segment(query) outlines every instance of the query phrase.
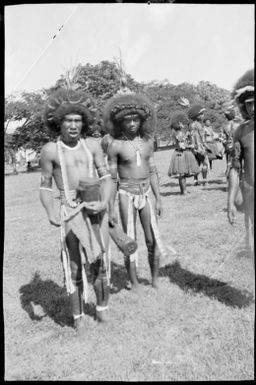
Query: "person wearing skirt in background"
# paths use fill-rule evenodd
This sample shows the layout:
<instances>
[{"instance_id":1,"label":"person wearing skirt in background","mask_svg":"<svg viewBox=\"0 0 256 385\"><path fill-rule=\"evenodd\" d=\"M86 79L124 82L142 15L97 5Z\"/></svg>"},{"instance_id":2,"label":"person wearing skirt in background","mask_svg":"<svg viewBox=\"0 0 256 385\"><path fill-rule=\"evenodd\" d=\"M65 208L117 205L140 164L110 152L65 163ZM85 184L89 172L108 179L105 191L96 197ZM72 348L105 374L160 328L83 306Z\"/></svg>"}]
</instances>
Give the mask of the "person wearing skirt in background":
<instances>
[{"instance_id":1,"label":"person wearing skirt in background","mask_svg":"<svg viewBox=\"0 0 256 385\"><path fill-rule=\"evenodd\" d=\"M204 127L205 137L205 141L210 151L208 153L209 164L211 171L212 169L212 161L218 159L222 159L222 154L221 154L218 146L216 141L215 140L216 135L215 134L212 127L210 118L206 117L203 121L204 124L203 129Z\"/></svg>"},{"instance_id":2,"label":"person wearing skirt in background","mask_svg":"<svg viewBox=\"0 0 256 385\"><path fill-rule=\"evenodd\" d=\"M169 176L178 176L179 183L181 195L187 195L186 184L186 178L196 175L200 172L200 169L197 162L195 157L193 151L195 145L193 136L188 130L188 119L185 113L180 112L173 115L171 122L172 135L175 148L171 158L168 173Z\"/></svg>"}]
</instances>

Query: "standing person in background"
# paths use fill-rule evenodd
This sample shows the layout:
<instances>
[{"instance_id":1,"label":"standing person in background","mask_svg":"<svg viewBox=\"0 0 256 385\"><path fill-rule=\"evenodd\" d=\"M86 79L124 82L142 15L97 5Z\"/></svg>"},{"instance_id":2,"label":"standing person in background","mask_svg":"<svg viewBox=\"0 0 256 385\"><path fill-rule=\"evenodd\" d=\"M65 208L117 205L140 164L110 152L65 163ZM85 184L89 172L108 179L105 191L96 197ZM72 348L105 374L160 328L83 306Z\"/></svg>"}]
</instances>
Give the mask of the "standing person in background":
<instances>
[{"instance_id":1,"label":"standing person in background","mask_svg":"<svg viewBox=\"0 0 256 385\"><path fill-rule=\"evenodd\" d=\"M202 122L203 122L205 112L205 108L200 105L194 104L188 111L188 116L192 122L190 124L190 131L194 138L195 146L195 156L198 163L199 167L201 167L203 180L203 185L205 186L207 182L207 174L209 167L209 161L208 157L207 150L210 151L206 143L205 137L205 133ZM194 176L194 184L195 186L199 185L198 178L198 174Z\"/></svg>"},{"instance_id":2,"label":"standing person in background","mask_svg":"<svg viewBox=\"0 0 256 385\"><path fill-rule=\"evenodd\" d=\"M243 201L246 236L246 243L253 260L253 264L255 269L254 238L254 69L253 69L246 72L237 82L234 87L233 96L245 121L236 129L233 139L234 144L231 156L231 160L228 185L228 204L227 206L229 224L234 224L236 219L236 198L240 182L241 180L241 185Z\"/></svg>"},{"instance_id":3,"label":"standing person in background","mask_svg":"<svg viewBox=\"0 0 256 385\"><path fill-rule=\"evenodd\" d=\"M223 135L223 144L225 149L226 163L226 171L225 173L227 177L228 178L230 167L231 158L231 154L233 147L234 144L233 139L236 128L239 126L239 123L235 122L235 110L233 106L229 106L224 112L225 117L227 121L227 122L224 126L222 131Z\"/></svg>"},{"instance_id":4,"label":"standing person in background","mask_svg":"<svg viewBox=\"0 0 256 385\"><path fill-rule=\"evenodd\" d=\"M221 159L222 157L221 155L220 157L219 149L215 140L216 136L214 132L212 127L210 118L209 117L205 117L203 121L204 125L203 127L204 129L205 141L207 146L210 151L210 153L208 150L208 156L210 169L212 170L212 161L217 159Z\"/></svg>"},{"instance_id":5,"label":"standing person in background","mask_svg":"<svg viewBox=\"0 0 256 385\"><path fill-rule=\"evenodd\" d=\"M171 121L172 137L175 147L174 151L171 158L168 173L169 176L178 175L181 195L187 195L186 184L186 178L191 176L198 175L200 169L193 153L195 145L194 138L188 130L188 119L185 113L178 113L173 116Z\"/></svg>"},{"instance_id":6,"label":"standing person in background","mask_svg":"<svg viewBox=\"0 0 256 385\"><path fill-rule=\"evenodd\" d=\"M157 288L158 284L159 260L160 256L163 252L163 247L161 241L157 224L157 217L161 216L162 212L162 205L158 181L157 171L154 159L154 150L153 135L156 128L156 114L153 106L145 95L136 93L125 89L124 93L120 92L106 103L103 114L106 129L114 139L109 145L107 150L109 167L114 183L114 187L110 204L110 221L116 223L116 214L114 208L116 193L118 192L120 216L124 231L134 239L136 239L136 222L137 214L139 214L141 225L144 233L152 279L152 286ZM132 290L140 294L140 286L137 277L138 256L137 252L130 255L124 255L125 263ZM149 196L151 189L155 198L155 204L154 207ZM118 187L117 186L117 178L119 178Z\"/></svg>"},{"instance_id":7,"label":"standing person in background","mask_svg":"<svg viewBox=\"0 0 256 385\"><path fill-rule=\"evenodd\" d=\"M60 226L61 232L61 254L66 288L70 298L75 328L80 336L86 329L84 313L84 302L87 298L88 292L88 285L85 264L89 264L93 280L93 285L96 297L96 320L101 321L107 321L107 315L109 292L109 275L108 271L109 263L108 247L109 239L107 206L110 199L112 184L111 178L105 163L102 149L94 138L82 138L88 130L89 124L92 123L96 108L93 99L87 94L71 88L58 89L47 101L45 109L45 124L53 132L59 134L57 141L47 143L42 149L40 162L41 170L40 200L47 213L50 224L54 226ZM53 177L60 194L61 205L59 214L55 211L52 190L52 181Z\"/></svg>"}]
</instances>

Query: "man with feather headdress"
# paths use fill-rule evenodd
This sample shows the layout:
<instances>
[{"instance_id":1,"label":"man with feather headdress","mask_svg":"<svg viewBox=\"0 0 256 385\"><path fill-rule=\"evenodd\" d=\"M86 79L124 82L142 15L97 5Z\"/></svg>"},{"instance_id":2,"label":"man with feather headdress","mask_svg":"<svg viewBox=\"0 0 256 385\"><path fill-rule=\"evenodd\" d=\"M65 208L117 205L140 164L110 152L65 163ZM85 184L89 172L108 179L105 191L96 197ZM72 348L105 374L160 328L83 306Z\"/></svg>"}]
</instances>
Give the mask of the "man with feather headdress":
<instances>
[{"instance_id":1,"label":"man with feather headdress","mask_svg":"<svg viewBox=\"0 0 256 385\"><path fill-rule=\"evenodd\" d=\"M156 127L156 116L154 107L148 98L143 94L130 91L126 86L123 78L122 81L122 89L106 103L103 112L103 117L105 128L113 139L109 144L107 150L109 167L114 184L113 195L110 204L110 222L114 223L117 221L114 206L117 191L119 200L120 216L124 231L135 240L136 236L136 222L137 212L139 215L141 224L144 232L152 278L152 283L153 287L157 287L160 255L164 253L164 249L160 237L157 224L157 216L161 216L162 206L160 195L157 172L154 160L154 144L153 137ZM137 277L138 256L137 251L129 256L125 255L125 264L131 285L131 289L136 292L140 292L140 286ZM155 198L155 209L154 209L149 196L151 189ZM118 179L118 189L117 186L117 177Z\"/></svg>"},{"instance_id":2,"label":"man with feather headdress","mask_svg":"<svg viewBox=\"0 0 256 385\"><path fill-rule=\"evenodd\" d=\"M231 162L229 175L228 196L228 219L231 224L235 224L236 208L235 203L237 194L239 187L239 182L241 178L241 184L245 221L247 246L253 259L254 266L255 266L254 255L254 68L246 72L237 82L234 87L232 95L236 102L244 120L234 133L233 143L234 141L233 151L231 155Z\"/></svg>"},{"instance_id":3,"label":"man with feather headdress","mask_svg":"<svg viewBox=\"0 0 256 385\"><path fill-rule=\"evenodd\" d=\"M110 198L112 181L105 162L103 152L99 143L92 138L84 137L95 117L96 111L95 103L91 96L79 90L76 86L69 83L66 87L62 87L49 97L46 103L44 116L46 127L59 135L57 141L48 142L42 149L40 162L42 174L41 173L40 199L46 211L50 223L61 228L61 252L66 288L70 296L75 328L80 336L86 329L83 303L87 300L88 290L87 276L85 266L89 264L97 302L96 307L96 320L101 321L107 320L107 313L109 293L109 265L108 246L109 240L107 206ZM61 207L60 215L55 211L52 190L52 178L60 191Z\"/></svg>"}]
</instances>

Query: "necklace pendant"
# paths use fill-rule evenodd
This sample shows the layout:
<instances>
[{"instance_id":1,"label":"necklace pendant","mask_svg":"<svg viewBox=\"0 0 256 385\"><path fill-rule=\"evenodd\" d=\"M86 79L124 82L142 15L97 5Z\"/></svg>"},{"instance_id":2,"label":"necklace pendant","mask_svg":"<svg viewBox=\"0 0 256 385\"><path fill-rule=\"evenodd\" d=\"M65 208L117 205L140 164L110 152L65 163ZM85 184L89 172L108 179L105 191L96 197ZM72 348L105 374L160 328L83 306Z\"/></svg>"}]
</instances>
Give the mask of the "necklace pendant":
<instances>
[{"instance_id":1,"label":"necklace pendant","mask_svg":"<svg viewBox=\"0 0 256 385\"><path fill-rule=\"evenodd\" d=\"M136 150L136 162L138 167L142 166L141 165L141 158L139 150Z\"/></svg>"}]
</instances>

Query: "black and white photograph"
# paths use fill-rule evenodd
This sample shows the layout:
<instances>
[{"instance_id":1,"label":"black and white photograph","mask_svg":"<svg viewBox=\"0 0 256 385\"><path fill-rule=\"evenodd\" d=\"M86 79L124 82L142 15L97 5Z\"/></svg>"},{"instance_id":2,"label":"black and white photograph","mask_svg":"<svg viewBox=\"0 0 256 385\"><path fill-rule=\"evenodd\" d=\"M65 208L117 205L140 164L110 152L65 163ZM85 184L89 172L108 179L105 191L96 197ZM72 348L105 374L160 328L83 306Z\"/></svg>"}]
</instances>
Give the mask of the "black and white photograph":
<instances>
[{"instance_id":1,"label":"black and white photograph","mask_svg":"<svg viewBox=\"0 0 256 385\"><path fill-rule=\"evenodd\" d=\"M40 3L4 5L4 236L2 274L4 381L104 381L124 382L253 381L254 375L255 303L254 198L254 102L255 4L180 3L173 1L134 3L117 1L110 3Z\"/></svg>"}]
</instances>

